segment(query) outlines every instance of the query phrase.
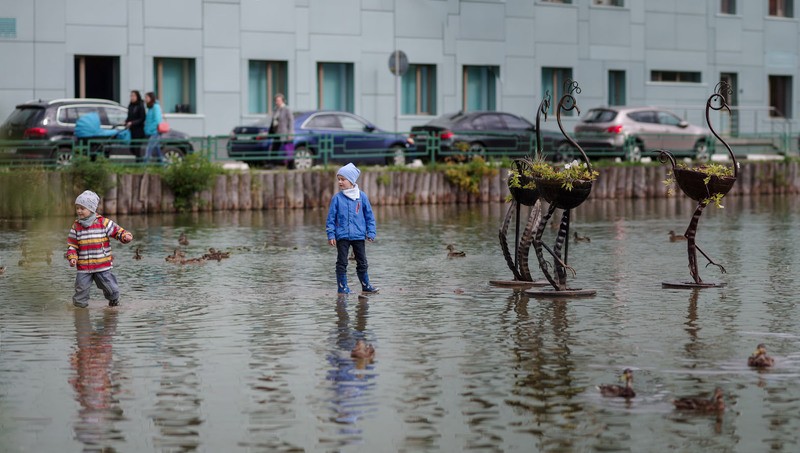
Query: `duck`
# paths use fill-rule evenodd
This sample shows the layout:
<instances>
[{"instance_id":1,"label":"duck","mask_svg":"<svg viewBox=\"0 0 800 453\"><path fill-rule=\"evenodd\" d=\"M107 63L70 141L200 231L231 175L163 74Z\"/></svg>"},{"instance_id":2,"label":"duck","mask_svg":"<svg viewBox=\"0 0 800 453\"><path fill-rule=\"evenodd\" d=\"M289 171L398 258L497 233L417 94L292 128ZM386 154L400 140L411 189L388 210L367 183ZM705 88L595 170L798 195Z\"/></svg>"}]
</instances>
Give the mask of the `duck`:
<instances>
[{"instance_id":1,"label":"duck","mask_svg":"<svg viewBox=\"0 0 800 453\"><path fill-rule=\"evenodd\" d=\"M358 359L373 359L375 354L375 349L371 344L367 343L363 340L357 340L355 346L351 352L351 357Z\"/></svg>"},{"instance_id":2,"label":"duck","mask_svg":"<svg viewBox=\"0 0 800 453\"><path fill-rule=\"evenodd\" d=\"M176 248L173 253L173 254L167 256L165 259L168 262L175 263L179 263L185 257L185 253L180 250L181 249Z\"/></svg>"},{"instance_id":3,"label":"duck","mask_svg":"<svg viewBox=\"0 0 800 453\"><path fill-rule=\"evenodd\" d=\"M135 248L133 259L137 260L141 260L143 258L141 254L140 247L136 247L136 250Z\"/></svg>"},{"instance_id":4,"label":"duck","mask_svg":"<svg viewBox=\"0 0 800 453\"><path fill-rule=\"evenodd\" d=\"M191 265L198 264L203 264L205 261L205 259L201 257L195 257L197 258L181 259L179 264L183 265L187 265L187 264Z\"/></svg>"},{"instance_id":5,"label":"duck","mask_svg":"<svg viewBox=\"0 0 800 453\"><path fill-rule=\"evenodd\" d=\"M573 236L575 241L578 242L591 242L591 239L587 236L579 236L577 232L578 231L575 231Z\"/></svg>"},{"instance_id":6,"label":"duck","mask_svg":"<svg viewBox=\"0 0 800 453\"><path fill-rule=\"evenodd\" d=\"M181 232L178 239L178 243L183 246L187 246L189 245L189 241L185 233L183 232Z\"/></svg>"},{"instance_id":7,"label":"duck","mask_svg":"<svg viewBox=\"0 0 800 453\"><path fill-rule=\"evenodd\" d=\"M448 244L446 248L447 248L448 252L448 257L451 258L460 257L464 257L466 256L465 252L455 250L455 246L452 244Z\"/></svg>"},{"instance_id":8,"label":"duck","mask_svg":"<svg viewBox=\"0 0 800 453\"><path fill-rule=\"evenodd\" d=\"M670 242L674 242L685 241L686 237L682 235L677 235L674 230L670 230L668 233Z\"/></svg>"},{"instance_id":9,"label":"duck","mask_svg":"<svg viewBox=\"0 0 800 453\"><path fill-rule=\"evenodd\" d=\"M673 400L673 403L676 409L680 410L711 413L714 412L720 412L724 411L725 407L723 391L720 387L717 387L714 392L713 396L709 399L700 397L686 397Z\"/></svg>"},{"instance_id":10,"label":"duck","mask_svg":"<svg viewBox=\"0 0 800 453\"><path fill-rule=\"evenodd\" d=\"M230 257L230 252L225 252L219 251L212 247L208 249L208 253L204 254L202 258L208 260L213 260L220 261Z\"/></svg>"},{"instance_id":11,"label":"duck","mask_svg":"<svg viewBox=\"0 0 800 453\"><path fill-rule=\"evenodd\" d=\"M625 381L625 386L614 384L602 384L597 387L603 396L610 397L615 397L632 398L636 396L636 394L632 387L633 375L632 369L626 368L620 378L620 379Z\"/></svg>"},{"instance_id":12,"label":"duck","mask_svg":"<svg viewBox=\"0 0 800 453\"><path fill-rule=\"evenodd\" d=\"M757 347L753 354L748 359L748 366L753 367L761 368L765 368L770 367L774 365L774 358L767 356L767 351L765 345L762 343L757 345Z\"/></svg>"}]
</instances>

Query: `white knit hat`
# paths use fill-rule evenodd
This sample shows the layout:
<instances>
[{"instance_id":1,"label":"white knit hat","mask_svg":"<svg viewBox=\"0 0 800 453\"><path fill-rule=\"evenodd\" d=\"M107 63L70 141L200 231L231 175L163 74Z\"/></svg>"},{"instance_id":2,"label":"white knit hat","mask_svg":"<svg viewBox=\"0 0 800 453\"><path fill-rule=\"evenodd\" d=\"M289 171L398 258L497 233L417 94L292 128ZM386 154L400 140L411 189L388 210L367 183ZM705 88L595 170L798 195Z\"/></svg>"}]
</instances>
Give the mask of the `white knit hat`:
<instances>
[{"instance_id":1,"label":"white knit hat","mask_svg":"<svg viewBox=\"0 0 800 453\"><path fill-rule=\"evenodd\" d=\"M98 195L90 190L86 190L77 197L75 201L75 204L83 206L88 209L92 212L96 212L100 199Z\"/></svg>"}]
</instances>

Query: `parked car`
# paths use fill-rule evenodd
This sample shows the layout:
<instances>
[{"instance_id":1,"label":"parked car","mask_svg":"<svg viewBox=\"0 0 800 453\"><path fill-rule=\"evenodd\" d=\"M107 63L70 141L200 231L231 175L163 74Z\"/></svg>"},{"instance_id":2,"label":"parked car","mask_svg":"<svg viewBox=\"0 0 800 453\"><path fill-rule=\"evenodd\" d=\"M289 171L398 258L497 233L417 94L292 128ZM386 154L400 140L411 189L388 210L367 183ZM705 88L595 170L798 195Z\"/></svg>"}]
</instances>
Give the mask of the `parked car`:
<instances>
[{"instance_id":1,"label":"parked car","mask_svg":"<svg viewBox=\"0 0 800 453\"><path fill-rule=\"evenodd\" d=\"M591 109L579 120L574 129L576 141L590 157L620 157L624 160L638 161L644 156L657 157L656 151L660 149L668 150L678 157L689 157L703 162L710 158L709 142L711 137L709 129L690 124L670 111L653 107L604 107ZM569 161L577 157L577 152L567 143L563 143L557 151L558 160Z\"/></svg>"},{"instance_id":2,"label":"parked car","mask_svg":"<svg viewBox=\"0 0 800 453\"><path fill-rule=\"evenodd\" d=\"M535 126L525 118L511 113L491 111L484 111L448 113L435 118L424 125L411 127L411 137L420 151L424 151L429 155L433 152L442 151L435 157L439 160L448 156L456 157L488 154L516 156L530 155L535 141ZM542 129L543 150L546 154L554 151L558 143L566 139L558 132ZM428 139L437 135L440 141L438 149L431 150L435 145Z\"/></svg>"},{"instance_id":3,"label":"parked car","mask_svg":"<svg viewBox=\"0 0 800 453\"><path fill-rule=\"evenodd\" d=\"M303 169L310 168L323 150L328 150L332 152L328 157L330 162L344 163L352 161L357 164L388 164L401 165L405 164L406 154L414 148L407 136L382 130L369 121L355 114L339 111L318 111L294 112L294 133L290 146L281 146L277 142L282 138L269 134L271 119L262 120L246 126L237 126L232 130L227 147L228 157L262 163L278 161L286 164L291 168Z\"/></svg>"},{"instance_id":4,"label":"parked car","mask_svg":"<svg viewBox=\"0 0 800 453\"><path fill-rule=\"evenodd\" d=\"M99 99L60 99L48 101L39 100L17 105L15 109L0 127L0 140L11 141L9 146L13 147L17 156L28 158L46 159L63 165L68 164L73 154L73 148L78 140L75 136L75 125L79 117L89 113L95 113L99 116L102 128L106 130L123 129L127 114L127 108L114 101ZM113 136L93 138L91 154L102 154L107 157L116 156L130 156L141 157L146 144L126 144L117 140ZM163 134L161 147L166 161L174 161L194 151L188 135L175 130Z\"/></svg>"}]
</instances>

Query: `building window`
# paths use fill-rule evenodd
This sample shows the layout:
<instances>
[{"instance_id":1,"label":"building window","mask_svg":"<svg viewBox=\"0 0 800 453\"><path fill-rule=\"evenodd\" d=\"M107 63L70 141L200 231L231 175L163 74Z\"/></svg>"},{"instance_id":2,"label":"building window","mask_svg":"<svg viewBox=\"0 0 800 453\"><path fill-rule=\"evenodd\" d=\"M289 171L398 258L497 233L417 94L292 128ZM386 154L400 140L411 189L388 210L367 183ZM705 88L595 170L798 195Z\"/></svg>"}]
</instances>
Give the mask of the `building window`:
<instances>
[{"instance_id":1,"label":"building window","mask_svg":"<svg viewBox=\"0 0 800 453\"><path fill-rule=\"evenodd\" d=\"M196 94L195 59L189 58L155 58L154 65L155 92L160 101L162 109L165 113L196 113Z\"/></svg>"},{"instance_id":2,"label":"building window","mask_svg":"<svg viewBox=\"0 0 800 453\"><path fill-rule=\"evenodd\" d=\"M792 76L777 76L769 75L769 89L770 117L788 118L792 117Z\"/></svg>"},{"instance_id":3,"label":"building window","mask_svg":"<svg viewBox=\"0 0 800 453\"><path fill-rule=\"evenodd\" d=\"M120 61L119 57L113 56L84 56L76 55L74 58L74 72L75 96L81 98L96 98L113 100L119 102L120 89L119 74Z\"/></svg>"},{"instance_id":4,"label":"building window","mask_svg":"<svg viewBox=\"0 0 800 453\"><path fill-rule=\"evenodd\" d=\"M551 113L555 113L557 107L561 97L566 94L564 84L568 80L572 79L572 68L552 68L542 67L542 89L541 94L543 99L549 91L551 98ZM573 110L561 112L566 115L573 115Z\"/></svg>"},{"instance_id":5,"label":"building window","mask_svg":"<svg viewBox=\"0 0 800 453\"><path fill-rule=\"evenodd\" d=\"M496 110L496 90L497 78L499 75L499 67L495 66L463 66L463 80L462 109L465 111L488 110Z\"/></svg>"},{"instance_id":6,"label":"building window","mask_svg":"<svg viewBox=\"0 0 800 453\"><path fill-rule=\"evenodd\" d=\"M0 38L13 39L17 38L17 33L16 18L6 18L0 17Z\"/></svg>"},{"instance_id":7,"label":"building window","mask_svg":"<svg viewBox=\"0 0 800 453\"><path fill-rule=\"evenodd\" d=\"M626 105L626 72L621 70L610 70L608 73L608 106L617 106Z\"/></svg>"},{"instance_id":8,"label":"building window","mask_svg":"<svg viewBox=\"0 0 800 453\"><path fill-rule=\"evenodd\" d=\"M552 3L567 4L571 4L572 2L572 0L540 0L544 3Z\"/></svg>"},{"instance_id":9,"label":"building window","mask_svg":"<svg viewBox=\"0 0 800 453\"><path fill-rule=\"evenodd\" d=\"M769 16L782 17L790 18L793 17L793 0L769 0L769 10L768 12Z\"/></svg>"},{"instance_id":10,"label":"building window","mask_svg":"<svg viewBox=\"0 0 800 453\"><path fill-rule=\"evenodd\" d=\"M354 71L352 63L318 63L318 105L320 109L331 110L338 110L350 112L354 112Z\"/></svg>"},{"instance_id":11,"label":"building window","mask_svg":"<svg viewBox=\"0 0 800 453\"><path fill-rule=\"evenodd\" d=\"M281 93L286 96L288 91L287 70L288 64L284 61L264 61L252 60L249 62L248 81L248 112L252 114L263 113L272 114L273 104L272 100L276 94ZM288 97L285 97L287 104L289 103Z\"/></svg>"},{"instance_id":12,"label":"building window","mask_svg":"<svg viewBox=\"0 0 800 453\"><path fill-rule=\"evenodd\" d=\"M653 70L651 73L651 82L666 82L689 83L701 83L701 72L681 71L669 71Z\"/></svg>"},{"instance_id":13,"label":"building window","mask_svg":"<svg viewBox=\"0 0 800 453\"><path fill-rule=\"evenodd\" d=\"M726 14L735 15L736 13L736 0L721 0L721 6L720 11L722 14Z\"/></svg>"},{"instance_id":14,"label":"building window","mask_svg":"<svg viewBox=\"0 0 800 453\"><path fill-rule=\"evenodd\" d=\"M413 64L408 67L407 71L402 77L402 114L411 115L436 115L436 65L419 65Z\"/></svg>"},{"instance_id":15,"label":"building window","mask_svg":"<svg viewBox=\"0 0 800 453\"><path fill-rule=\"evenodd\" d=\"M593 0L592 5L603 6L624 7L624 0Z\"/></svg>"}]
</instances>

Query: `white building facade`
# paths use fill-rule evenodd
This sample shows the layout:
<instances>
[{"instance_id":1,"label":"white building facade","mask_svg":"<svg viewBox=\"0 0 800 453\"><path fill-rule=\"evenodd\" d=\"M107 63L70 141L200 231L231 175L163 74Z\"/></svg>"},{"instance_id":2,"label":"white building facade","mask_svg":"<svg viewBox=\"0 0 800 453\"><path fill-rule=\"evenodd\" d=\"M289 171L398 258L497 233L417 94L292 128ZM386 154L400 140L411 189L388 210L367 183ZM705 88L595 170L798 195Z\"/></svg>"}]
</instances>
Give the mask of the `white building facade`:
<instances>
[{"instance_id":1,"label":"white building facade","mask_svg":"<svg viewBox=\"0 0 800 453\"><path fill-rule=\"evenodd\" d=\"M705 101L721 79L736 87L729 100L737 112L725 127L730 131L759 132L796 127L796 90L800 34L792 0L147 0L1 0L0 11L0 118L6 118L16 104L33 99L104 97L127 103L129 90L156 91L172 126L195 135L220 135L269 113L274 93L284 92L292 109L346 109L372 120L384 129L405 131L440 114L460 110L488 109L514 112L532 119L544 91L560 93L562 82L569 77L580 82L579 104L582 110L608 104L665 106L699 124ZM409 68L398 85L388 68L389 55L398 48L408 56Z\"/></svg>"}]
</instances>

